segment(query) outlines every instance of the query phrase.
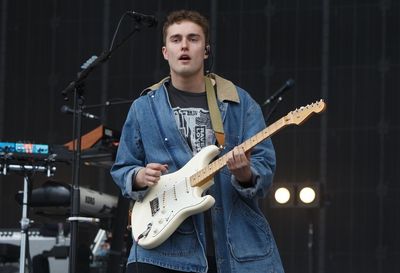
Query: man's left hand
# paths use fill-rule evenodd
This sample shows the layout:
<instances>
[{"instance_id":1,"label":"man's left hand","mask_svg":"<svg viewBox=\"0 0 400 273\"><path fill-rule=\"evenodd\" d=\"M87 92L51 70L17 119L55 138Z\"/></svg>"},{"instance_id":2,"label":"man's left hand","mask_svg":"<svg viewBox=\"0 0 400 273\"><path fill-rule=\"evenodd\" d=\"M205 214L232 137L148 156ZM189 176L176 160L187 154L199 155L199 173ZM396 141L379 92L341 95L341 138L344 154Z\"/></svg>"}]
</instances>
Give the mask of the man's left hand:
<instances>
[{"instance_id":1,"label":"man's left hand","mask_svg":"<svg viewBox=\"0 0 400 273\"><path fill-rule=\"evenodd\" d=\"M236 147L233 150L228 153L227 167L236 178L241 184L247 184L251 183L252 176L252 172L250 166L250 164L251 150L245 152L243 146L242 148Z\"/></svg>"}]
</instances>

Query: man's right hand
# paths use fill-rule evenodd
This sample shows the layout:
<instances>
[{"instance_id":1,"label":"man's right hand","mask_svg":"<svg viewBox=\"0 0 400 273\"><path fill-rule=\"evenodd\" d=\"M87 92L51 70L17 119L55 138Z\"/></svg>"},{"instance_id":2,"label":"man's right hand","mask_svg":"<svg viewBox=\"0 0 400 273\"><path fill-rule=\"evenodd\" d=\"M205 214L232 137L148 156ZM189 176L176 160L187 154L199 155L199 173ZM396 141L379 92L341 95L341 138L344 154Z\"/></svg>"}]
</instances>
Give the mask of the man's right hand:
<instances>
[{"instance_id":1,"label":"man's right hand","mask_svg":"<svg viewBox=\"0 0 400 273\"><path fill-rule=\"evenodd\" d=\"M141 189L147 187L151 187L157 184L157 183L160 179L160 176L168 172L168 164L150 163L143 168L139 170L136 176L134 183L134 189Z\"/></svg>"}]
</instances>

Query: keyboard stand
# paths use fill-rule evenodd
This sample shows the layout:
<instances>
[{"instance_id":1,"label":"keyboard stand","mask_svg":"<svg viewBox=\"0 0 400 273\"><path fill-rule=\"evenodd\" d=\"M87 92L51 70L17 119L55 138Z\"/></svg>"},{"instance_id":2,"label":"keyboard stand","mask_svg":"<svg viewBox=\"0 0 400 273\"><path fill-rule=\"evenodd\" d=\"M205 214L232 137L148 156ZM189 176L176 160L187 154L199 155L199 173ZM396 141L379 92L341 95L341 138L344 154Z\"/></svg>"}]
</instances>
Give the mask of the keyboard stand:
<instances>
[{"instance_id":1,"label":"keyboard stand","mask_svg":"<svg viewBox=\"0 0 400 273\"><path fill-rule=\"evenodd\" d=\"M29 202L29 198L31 189L31 176L36 173L40 172L45 173L47 177L54 175L56 168L53 164L52 160L45 161L44 164L38 163L38 165L31 164L27 164L27 162L11 162L9 156L3 155L3 159L0 165L1 175L6 175L11 172L23 173L24 179L23 199L22 204L22 214L20 223L21 229L20 256L19 269L19 273L25 273L28 265L28 272L33 272L31 258L29 252L29 239L28 234L31 221L28 217Z\"/></svg>"},{"instance_id":2,"label":"keyboard stand","mask_svg":"<svg viewBox=\"0 0 400 273\"><path fill-rule=\"evenodd\" d=\"M28 198L30 190L30 179L27 173L24 176L24 188L23 192L22 213L22 217L20 222L21 228L20 254L19 273L24 273L26 268L26 261L29 269L28 272L32 272L32 263L29 251L29 238L28 231L29 233L30 220L28 217L28 212L29 202Z\"/></svg>"}]
</instances>

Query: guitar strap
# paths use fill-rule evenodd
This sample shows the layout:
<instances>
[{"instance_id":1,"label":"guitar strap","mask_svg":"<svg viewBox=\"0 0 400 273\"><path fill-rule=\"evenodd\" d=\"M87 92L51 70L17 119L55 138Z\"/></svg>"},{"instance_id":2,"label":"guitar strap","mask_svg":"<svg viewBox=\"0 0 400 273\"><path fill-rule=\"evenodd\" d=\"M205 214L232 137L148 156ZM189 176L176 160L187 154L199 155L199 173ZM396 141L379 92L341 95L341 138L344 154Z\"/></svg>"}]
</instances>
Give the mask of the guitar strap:
<instances>
[{"instance_id":1,"label":"guitar strap","mask_svg":"<svg viewBox=\"0 0 400 273\"><path fill-rule=\"evenodd\" d=\"M220 148L224 147L225 143L224 131L223 126L221 114L218 106L215 91L210 78L206 76L205 79L205 83L207 100L210 114L212 127L218 144Z\"/></svg>"}]
</instances>

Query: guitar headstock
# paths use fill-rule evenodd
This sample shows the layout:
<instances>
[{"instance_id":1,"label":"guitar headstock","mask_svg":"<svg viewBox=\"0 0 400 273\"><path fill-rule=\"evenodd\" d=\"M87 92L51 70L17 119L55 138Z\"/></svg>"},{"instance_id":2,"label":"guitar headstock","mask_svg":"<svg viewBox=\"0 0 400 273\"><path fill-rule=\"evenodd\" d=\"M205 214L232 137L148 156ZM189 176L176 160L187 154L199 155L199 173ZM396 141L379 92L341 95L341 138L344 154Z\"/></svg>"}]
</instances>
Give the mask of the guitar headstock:
<instances>
[{"instance_id":1,"label":"guitar headstock","mask_svg":"<svg viewBox=\"0 0 400 273\"><path fill-rule=\"evenodd\" d=\"M308 119L309 116L313 113L318 113L323 112L326 108L326 104L321 98L321 100L307 105L299 108L289 113L284 117L285 123L290 124L295 124L299 125Z\"/></svg>"}]
</instances>

